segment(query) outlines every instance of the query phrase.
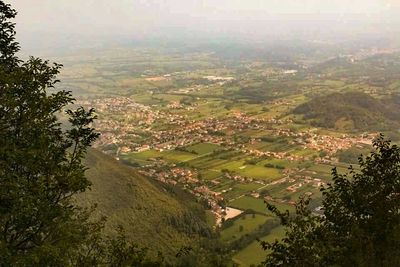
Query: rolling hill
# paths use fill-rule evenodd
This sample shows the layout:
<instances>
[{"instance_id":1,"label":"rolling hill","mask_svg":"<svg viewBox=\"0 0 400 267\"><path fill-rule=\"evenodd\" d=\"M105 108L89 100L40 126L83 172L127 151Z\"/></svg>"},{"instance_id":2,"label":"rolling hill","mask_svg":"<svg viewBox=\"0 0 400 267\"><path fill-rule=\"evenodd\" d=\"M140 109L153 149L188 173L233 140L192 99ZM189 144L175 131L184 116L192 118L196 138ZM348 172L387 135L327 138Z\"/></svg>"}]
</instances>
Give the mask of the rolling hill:
<instances>
[{"instance_id":1,"label":"rolling hill","mask_svg":"<svg viewBox=\"0 0 400 267\"><path fill-rule=\"evenodd\" d=\"M123 227L128 237L138 244L147 247L154 253L161 251L164 255L171 257L177 253L182 246L193 245L202 237L210 236L211 232L206 223L205 212L203 207L195 201L193 197L177 189L165 188L142 176L133 169L122 164L113 158L91 148L86 158L86 164L89 168L86 174L92 185L91 189L78 197L78 201L85 207L97 203L96 216L107 216L106 234L112 234L120 224Z\"/></svg>"},{"instance_id":2,"label":"rolling hill","mask_svg":"<svg viewBox=\"0 0 400 267\"><path fill-rule=\"evenodd\" d=\"M345 93L333 93L328 95L317 97L305 103L300 105L293 110L294 114L303 115L303 118L311 123L311 125L339 130L359 130L364 131L369 130L380 131L387 130L399 127L400 123L400 114L398 111L400 107L399 96L391 96L384 99L377 99L367 94L360 92L347 92Z\"/></svg>"}]
</instances>

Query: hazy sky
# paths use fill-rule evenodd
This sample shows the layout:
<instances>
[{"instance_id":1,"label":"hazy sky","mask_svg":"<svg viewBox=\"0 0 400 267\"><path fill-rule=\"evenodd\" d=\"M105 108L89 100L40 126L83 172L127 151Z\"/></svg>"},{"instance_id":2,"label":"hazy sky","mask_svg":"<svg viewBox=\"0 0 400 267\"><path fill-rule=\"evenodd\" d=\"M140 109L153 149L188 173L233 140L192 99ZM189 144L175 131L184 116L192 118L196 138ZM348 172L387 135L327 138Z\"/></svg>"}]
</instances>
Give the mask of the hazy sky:
<instances>
[{"instance_id":1,"label":"hazy sky","mask_svg":"<svg viewBox=\"0 0 400 267\"><path fill-rule=\"evenodd\" d=\"M379 23L392 18L394 14L400 14L400 0L9 0L5 0L18 10L17 27L19 39L39 42L46 40L60 40L72 35L77 36L83 35L90 36L128 36L134 38L142 38L154 36L172 36L186 33L195 36L198 32L204 35L211 34L241 34L264 35L271 33L282 32L286 34L297 31L318 31L331 30L323 21L339 21L345 23L358 23L360 28L363 23Z\"/></svg>"}]
</instances>

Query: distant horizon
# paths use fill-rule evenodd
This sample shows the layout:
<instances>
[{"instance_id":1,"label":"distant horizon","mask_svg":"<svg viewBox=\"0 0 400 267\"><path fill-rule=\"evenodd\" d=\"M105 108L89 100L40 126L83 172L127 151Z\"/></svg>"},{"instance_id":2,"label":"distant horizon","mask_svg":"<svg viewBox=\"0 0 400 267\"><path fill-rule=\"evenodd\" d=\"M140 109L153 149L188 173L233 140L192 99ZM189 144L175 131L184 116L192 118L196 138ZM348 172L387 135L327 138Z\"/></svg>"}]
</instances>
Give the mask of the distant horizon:
<instances>
[{"instance_id":1,"label":"distant horizon","mask_svg":"<svg viewBox=\"0 0 400 267\"><path fill-rule=\"evenodd\" d=\"M136 0L96 1L62 0L58 1L38 0L34 6L29 0L9 0L8 2L18 11L17 22L17 38L21 42L23 51L46 49L93 47L105 45L115 45L147 40L158 40L162 42L178 41L182 42L224 40L240 40L252 42L260 42L271 40L316 40L325 41L350 38L392 36L400 27L400 5L398 1L384 0L351 1L335 0L328 3L324 1L310 0L300 2L291 0L275 1L250 0L246 1L232 1L190 0L183 3L177 0L151 1Z\"/></svg>"}]
</instances>

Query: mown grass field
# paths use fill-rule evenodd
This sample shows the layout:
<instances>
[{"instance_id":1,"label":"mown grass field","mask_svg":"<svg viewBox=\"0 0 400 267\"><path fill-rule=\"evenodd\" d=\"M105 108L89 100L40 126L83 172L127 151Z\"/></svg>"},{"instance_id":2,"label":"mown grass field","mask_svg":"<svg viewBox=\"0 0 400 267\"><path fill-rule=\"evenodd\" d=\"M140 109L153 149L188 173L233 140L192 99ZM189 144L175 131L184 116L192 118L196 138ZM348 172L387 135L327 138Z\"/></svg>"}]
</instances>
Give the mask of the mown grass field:
<instances>
[{"instance_id":1,"label":"mown grass field","mask_svg":"<svg viewBox=\"0 0 400 267\"><path fill-rule=\"evenodd\" d=\"M253 214L247 214L238 219L234 221L233 225L228 228L227 228L220 232L221 238L222 241L226 242L230 242L234 240L238 239L242 236L250 233L257 229L260 225L264 224L267 220L272 218L262 215L257 214L251 215Z\"/></svg>"},{"instance_id":2,"label":"mown grass field","mask_svg":"<svg viewBox=\"0 0 400 267\"><path fill-rule=\"evenodd\" d=\"M194 159L198 157L198 155L188 152L174 150L159 152L155 150L148 150L143 152L135 153L130 153L125 156L126 157L132 159L144 160L148 160L154 158L162 158L168 161L175 162L175 163L188 161Z\"/></svg>"},{"instance_id":3,"label":"mown grass field","mask_svg":"<svg viewBox=\"0 0 400 267\"><path fill-rule=\"evenodd\" d=\"M229 205L235 208L241 209L242 210L251 209L257 212L265 214L270 214L270 212L268 211L263 199L256 198L248 196L244 196L231 202L230 203ZM281 211L289 210L290 212L294 212L294 207L288 204L282 203L272 202L270 203L274 205Z\"/></svg>"},{"instance_id":4,"label":"mown grass field","mask_svg":"<svg viewBox=\"0 0 400 267\"><path fill-rule=\"evenodd\" d=\"M278 169L272 168L268 168L263 166L255 165L245 165L240 167L246 167L244 168L239 168L238 173L243 176L249 177L266 181L271 181L281 177L281 173Z\"/></svg>"},{"instance_id":5,"label":"mown grass field","mask_svg":"<svg viewBox=\"0 0 400 267\"><path fill-rule=\"evenodd\" d=\"M252 265L252 264L257 265L261 263L266 257L268 252L263 250L260 243L258 241L254 241L254 242L234 255L233 257L233 261L241 266L246 267ZM270 234L265 237L261 238L260 240L268 242L272 242L280 239L283 237L285 232L283 227L277 227L272 230Z\"/></svg>"},{"instance_id":6,"label":"mown grass field","mask_svg":"<svg viewBox=\"0 0 400 267\"><path fill-rule=\"evenodd\" d=\"M200 143L190 146L186 147L187 150L191 152L193 151L199 155L203 155L206 154L211 153L220 148L220 146L216 144L206 143Z\"/></svg>"},{"instance_id":7,"label":"mown grass field","mask_svg":"<svg viewBox=\"0 0 400 267\"><path fill-rule=\"evenodd\" d=\"M228 200L236 198L245 194L249 192L255 191L261 187L262 185L254 183L234 183L231 191L229 191L223 194L224 198L225 198Z\"/></svg>"},{"instance_id":8,"label":"mown grass field","mask_svg":"<svg viewBox=\"0 0 400 267\"><path fill-rule=\"evenodd\" d=\"M209 170L204 170L199 172L202 178L202 179L207 180L213 180L218 178L222 175L221 174L219 171Z\"/></svg>"}]
</instances>

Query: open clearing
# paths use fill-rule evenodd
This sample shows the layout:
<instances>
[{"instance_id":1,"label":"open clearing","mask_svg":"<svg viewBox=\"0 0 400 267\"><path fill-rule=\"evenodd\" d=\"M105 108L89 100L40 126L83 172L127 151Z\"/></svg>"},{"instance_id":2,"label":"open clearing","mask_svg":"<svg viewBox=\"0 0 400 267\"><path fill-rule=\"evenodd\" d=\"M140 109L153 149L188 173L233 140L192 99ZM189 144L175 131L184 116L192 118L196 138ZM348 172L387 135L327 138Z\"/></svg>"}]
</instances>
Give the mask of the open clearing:
<instances>
[{"instance_id":1,"label":"open clearing","mask_svg":"<svg viewBox=\"0 0 400 267\"><path fill-rule=\"evenodd\" d=\"M254 241L254 242L234 255L233 258L234 262L238 264L243 267L253 265L251 264L257 265L261 263L265 259L268 252L264 251L261 246L261 245L258 241ZM273 229L269 235L260 239L260 240L268 242L272 242L281 239L284 235L284 227L278 227Z\"/></svg>"}]
</instances>

